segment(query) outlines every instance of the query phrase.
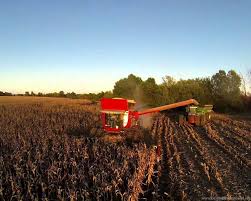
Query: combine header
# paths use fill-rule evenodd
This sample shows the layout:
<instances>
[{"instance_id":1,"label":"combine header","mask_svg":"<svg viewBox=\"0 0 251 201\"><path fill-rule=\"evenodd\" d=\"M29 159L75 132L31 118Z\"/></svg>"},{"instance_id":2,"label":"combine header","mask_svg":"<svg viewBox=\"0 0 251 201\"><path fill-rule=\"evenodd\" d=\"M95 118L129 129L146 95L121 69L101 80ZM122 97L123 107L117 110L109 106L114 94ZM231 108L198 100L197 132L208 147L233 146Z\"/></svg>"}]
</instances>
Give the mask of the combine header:
<instances>
[{"instance_id":1,"label":"combine header","mask_svg":"<svg viewBox=\"0 0 251 201\"><path fill-rule=\"evenodd\" d=\"M133 126L138 124L139 116L168 110L173 110L177 115L180 125L187 121L191 124L199 125L204 125L208 121L209 121L211 117L211 113L213 106L211 105L206 105L203 107L198 107L199 103L195 99L191 99L171 104L153 108L148 109L141 111L135 111L134 108L136 103L134 100L130 100L121 98L101 98L101 114L103 129L108 132L114 132L116 133Z\"/></svg>"}]
</instances>

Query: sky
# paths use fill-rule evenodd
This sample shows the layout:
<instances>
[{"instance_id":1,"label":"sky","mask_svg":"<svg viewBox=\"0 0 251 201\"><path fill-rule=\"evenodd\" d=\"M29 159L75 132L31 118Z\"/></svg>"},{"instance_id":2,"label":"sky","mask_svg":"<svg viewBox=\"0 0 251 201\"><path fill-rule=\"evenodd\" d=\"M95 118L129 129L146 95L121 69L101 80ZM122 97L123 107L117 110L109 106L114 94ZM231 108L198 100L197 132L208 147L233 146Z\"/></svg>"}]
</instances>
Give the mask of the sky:
<instances>
[{"instance_id":1,"label":"sky","mask_svg":"<svg viewBox=\"0 0 251 201\"><path fill-rule=\"evenodd\" d=\"M210 76L214 74L220 69L227 70L234 69L239 73L245 74L251 67L251 0L245 0L125 0L21 0L0 0L0 91L8 91L14 93L22 93L26 91L43 92L51 92L63 90L69 92L85 93L112 90L116 81L132 73L145 79L152 77L159 83L166 74L178 79L184 79Z\"/></svg>"}]
</instances>

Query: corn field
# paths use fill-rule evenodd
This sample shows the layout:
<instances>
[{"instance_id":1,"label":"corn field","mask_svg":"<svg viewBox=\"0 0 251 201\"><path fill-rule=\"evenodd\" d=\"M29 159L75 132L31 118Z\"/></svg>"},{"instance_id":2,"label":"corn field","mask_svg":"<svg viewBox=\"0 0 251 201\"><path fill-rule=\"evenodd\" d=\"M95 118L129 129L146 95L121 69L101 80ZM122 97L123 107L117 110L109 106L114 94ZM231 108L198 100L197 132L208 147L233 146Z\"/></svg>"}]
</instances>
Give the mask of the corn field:
<instances>
[{"instance_id":1,"label":"corn field","mask_svg":"<svg viewBox=\"0 0 251 201\"><path fill-rule=\"evenodd\" d=\"M167 114L160 114L155 117L152 127L148 133L155 143L151 146L143 141L130 144L125 142L109 143L91 135L89 131L99 126L99 109L97 105L89 102L79 101L51 101L45 100L35 101L7 101L0 103L0 200L67 200L71 201L80 200L198 200L214 197L224 197L230 200L236 198L251 200L251 122L247 120L236 120L220 115L215 115L215 119L203 127L197 127L186 124L181 126ZM153 145L160 145L161 151L160 157L157 156L156 151Z\"/></svg>"}]
</instances>

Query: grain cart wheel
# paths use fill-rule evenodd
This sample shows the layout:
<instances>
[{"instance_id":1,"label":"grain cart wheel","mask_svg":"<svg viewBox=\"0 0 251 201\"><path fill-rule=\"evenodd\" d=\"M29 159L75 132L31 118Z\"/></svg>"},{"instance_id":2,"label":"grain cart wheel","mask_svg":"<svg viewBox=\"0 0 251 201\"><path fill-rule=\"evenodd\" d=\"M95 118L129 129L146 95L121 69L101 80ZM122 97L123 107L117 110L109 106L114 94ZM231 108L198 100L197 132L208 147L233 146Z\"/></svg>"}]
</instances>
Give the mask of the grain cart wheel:
<instances>
[{"instance_id":1,"label":"grain cart wheel","mask_svg":"<svg viewBox=\"0 0 251 201\"><path fill-rule=\"evenodd\" d=\"M188 122L191 124L195 124L195 115L190 113L188 115Z\"/></svg>"},{"instance_id":2,"label":"grain cart wheel","mask_svg":"<svg viewBox=\"0 0 251 201\"><path fill-rule=\"evenodd\" d=\"M212 113L210 111L209 116L209 121L211 121L212 117Z\"/></svg>"},{"instance_id":3,"label":"grain cart wheel","mask_svg":"<svg viewBox=\"0 0 251 201\"><path fill-rule=\"evenodd\" d=\"M208 123L211 119L211 112L207 112L209 113L206 113L206 119Z\"/></svg>"},{"instance_id":4,"label":"grain cart wheel","mask_svg":"<svg viewBox=\"0 0 251 201\"><path fill-rule=\"evenodd\" d=\"M207 123L209 120L209 113L207 113L205 114L206 120Z\"/></svg>"},{"instance_id":5,"label":"grain cart wheel","mask_svg":"<svg viewBox=\"0 0 251 201\"><path fill-rule=\"evenodd\" d=\"M204 126L206 123L206 115L204 114L203 113L200 117L200 126Z\"/></svg>"},{"instance_id":6,"label":"grain cart wheel","mask_svg":"<svg viewBox=\"0 0 251 201\"><path fill-rule=\"evenodd\" d=\"M200 126L200 115L195 115L195 124L196 126Z\"/></svg>"}]
</instances>

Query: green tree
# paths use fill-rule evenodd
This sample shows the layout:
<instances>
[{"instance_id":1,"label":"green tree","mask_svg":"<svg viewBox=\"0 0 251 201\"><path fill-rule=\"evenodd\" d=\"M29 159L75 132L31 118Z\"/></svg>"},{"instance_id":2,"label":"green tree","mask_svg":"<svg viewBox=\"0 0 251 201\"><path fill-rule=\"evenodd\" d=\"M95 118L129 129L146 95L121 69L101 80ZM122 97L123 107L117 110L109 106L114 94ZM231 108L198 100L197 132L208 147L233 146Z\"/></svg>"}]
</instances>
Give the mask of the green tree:
<instances>
[{"instance_id":1,"label":"green tree","mask_svg":"<svg viewBox=\"0 0 251 201\"><path fill-rule=\"evenodd\" d=\"M77 94L74 92L70 92L72 93L67 93L65 96L68 98L72 98L73 99L77 98Z\"/></svg>"},{"instance_id":2,"label":"green tree","mask_svg":"<svg viewBox=\"0 0 251 201\"><path fill-rule=\"evenodd\" d=\"M213 104L213 94L212 96L213 92L212 89L211 78L209 77L205 78L203 78L199 79L200 85L202 90L200 96L199 101L203 104Z\"/></svg>"},{"instance_id":3,"label":"green tree","mask_svg":"<svg viewBox=\"0 0 251 201\"><path fill-rule=\"evenodd\" d=\"M5 92L4 95L5 96L12 96L13 94L9 92Z\"/></svg>"},{"instance_id":4,"label":"green tree","mask_svg":"<svg viewBox=\"0 0 251 201\"><path fill-rule=\"evenodd\" d=\"M136 76L132 74L131 74L126 78L120 79L120 80L116 82L114 87L113 92L114 96L119 97L127 98L132 99L137 99L139 95L140 89L139 89L142 82L142 80L141 78Z\"/></svg>"},{"instance_id":5,"label":"green tree","mask_svg":"<svg viewBox=\"0 0 251 201\"><path fill-rule=\"evenodd\" d=\"M167 87L171 87L175 85L176 84L176 80L172 77L167 75L166 76L162 78L163 82L166 86Z\"/></svg>"},{"instance_id":6,"label":"green tree","mask_svg":"<svg viewBox=\"0 0 251 201\"><path fill-rule=\"evenodd\" d=\"M175 97L175 86L177 82L176 81L173 77L166 75L168 76L163 77L162 79L163 81L161 85L160 83L159 89L160 87L161 94L161 98L162 104L169 104L175 102L176 98Z\"/></svg>"},{"instance_id":7,"label":"green tree","mask_svg":"<svg viewBox=\"0 0 251 201\"><path fill-rule=\"evenodd\" d=\"M105 92L103 97L108 98L112 98L113 96L113 95L112 91L107 91Z\"/></svg>"},{"instance_id":8,"label":"green tree","mask_svg":"<svg viewBox=\"0 0 251 201\"><path fill-rule=\"evenodd\" d=\"M142 100L145 104L146 103L151 106L157 106L162 104L161 97L161 90L159 86L156 83L154 78L148 78L147 80L141 83L141 88L143 93L142 94Z\"/></svg>"},{"instance_id":9,"label":"green tree","mask_svg":"<svg viewBox=\"0 0 251 201\"><path fill-rule=\"evenodd\" d=\"M211 84L210 78L198 78L194 79L182 80L177 81L173 78L170 76L166 76L163 78L163 82L160 86L162 94L162 98L161 99L163 100L164 104L167 104L193 98L197 100L202 104L206 104L213 103L212 97L212 93Z\"/></svg>"},{"instance_id":10,"label":"green tree","mask_svg":"<svg viewBox=\"0 0 251 201\"><path fill-rule=\"evenodd\" d=\"M187 80L179 80L174 87L173 90L175 96L174 96L176 100L174 101L180 101L193 98L195 99L199 99L199 95L202 91L199 81L200 80L189 79Z\"/></svg>"},{"instance_id":11,"label":"green tree","mask_svg":"<svg viewBox=\"0 0 251 201\"><path fill-rule=\"evenodd\" d=\"M59 93L59 97L65 97L65 95L64 91L60 91Z\"/></svg>"},{"instance_id":12,"label":"green tree","mask_svg":"<svg viewBox=\"0 0 251 201\"><path fill-rule=\"evenodd\" d=\"M237 109L241 107L241 93L240 89L241 83L241 78L234 70L230 70L227 74L224 70L220 70L219 72L212 76L211 81L212 87L212 91L214 99L215 105L217 109L226 111L230 108L231 109Z\"/></svg>"},{"instance_id":13,"label":"green tree","mask_svg":"<svg viewBox=\"0 0 251 201\"><path fill-rule=\"evenodd\" d=\"M247 81L250 87L251 90L251 68L249 71L248 69L247 77ZM249 95L251 95L250 93Z\"/></svg>"}]
</instances>

